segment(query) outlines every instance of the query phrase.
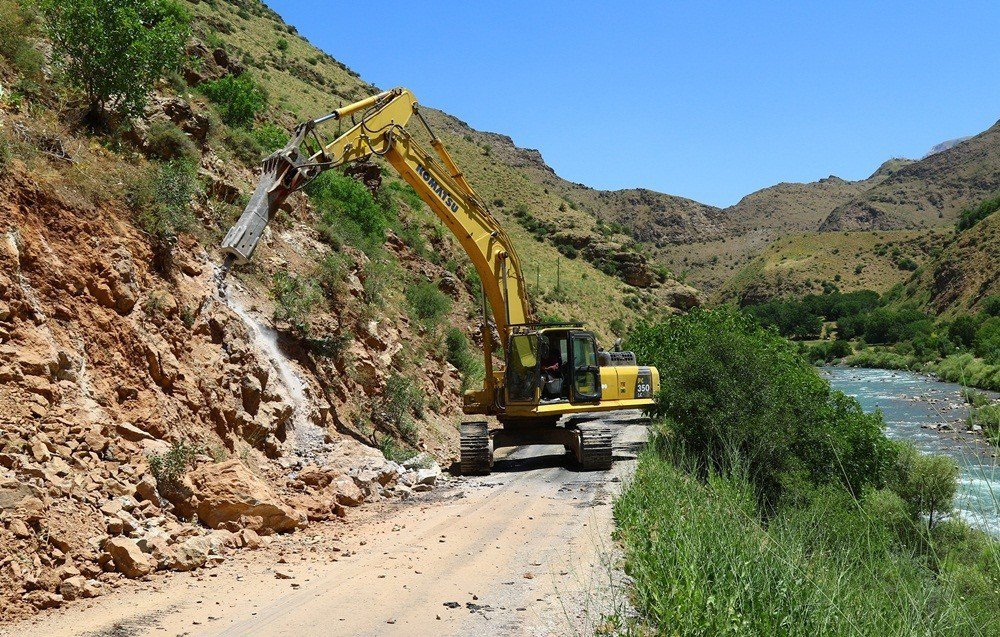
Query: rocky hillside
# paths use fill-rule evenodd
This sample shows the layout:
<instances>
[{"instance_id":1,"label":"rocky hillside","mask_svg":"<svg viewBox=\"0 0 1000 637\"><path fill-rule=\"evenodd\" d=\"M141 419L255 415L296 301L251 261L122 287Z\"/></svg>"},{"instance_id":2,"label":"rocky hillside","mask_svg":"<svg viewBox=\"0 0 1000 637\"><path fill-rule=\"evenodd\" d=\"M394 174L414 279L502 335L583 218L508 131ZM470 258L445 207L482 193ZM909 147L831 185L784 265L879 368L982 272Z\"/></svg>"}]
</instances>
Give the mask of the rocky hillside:
<instances>
[{"instance_id":1,"label":"rocky hillside","mask_svg":"<svg viewBox=\"0 0 1000 637\"><path fill-rule=\"evenodd\" d=\"M951 231L942 230L822 233L815 232L782 236L770 243L762 254L753 258L714 293L713 302L732 301L742 305L757 303L775 298L820 294L835 288L845 292L868 289L883 293L908 280L916 270L931 262L952 238Z\"/></svg>"},{"instance_id":2,"label":"rocky hillside","mask_svg":"<svg viewBox=\"0 0 1000 637\"><path fill-rule=\"evenodd\" d=\"M914 302L932 313L950 316L973 314L982 309L982 301L991 296L1000 294L1000 217L995 212L972 227L957 233L938 255L915 273L905 286L903 298L906 302Z\"/></svg>"},{"instance_id":3,"label":"rocky hillside","mask_svg":"<svg viewBox=\"0 0 1000 637\"><path fill-rule=\"evenodd\" d=\"M863 229L910 229L953 224L962 209L995 194L1000 188L1000 122L982 133L905 166L855 200L836 207L819 227L824 231Z\"/></svg>"},{"instance_id":4,"label":"rocky hillside","mask_svg":"<svg viewBox=\"0 0 1000 637\"><path fill-rule=\"evenodd\" d=\"M255 185L258 162L295 123L376 91L343 64L310 46L261 2L186 2L191 27L182 67L155 84L142 116L93 128L83 120L78 91L56 65L31 4L0 0L0 25L9 37L0 50L0 328L0 621L83 597L167 570L188 570L219 562L228 552L265 543L268 535L347 515L347 508L383 498L405 498L432 488L456 452L462 391L481 380L478 285L464 252L414 193L389 173L377 198L343 176L325 198L296 193L267 232L252 264L236 268L223 280L217 245ZM430 109L427 116L514 236L540 317L587 320L605 343L642 316L697 305L699 295L654 266L630 236L582 212L537 152L517 148L508 137L473 130L455 118ZM241 83L257 106L240 123L221 90ZM382 225L364 236L347 232L349 204L381 219Z\"/></svg>"}]
</instances>

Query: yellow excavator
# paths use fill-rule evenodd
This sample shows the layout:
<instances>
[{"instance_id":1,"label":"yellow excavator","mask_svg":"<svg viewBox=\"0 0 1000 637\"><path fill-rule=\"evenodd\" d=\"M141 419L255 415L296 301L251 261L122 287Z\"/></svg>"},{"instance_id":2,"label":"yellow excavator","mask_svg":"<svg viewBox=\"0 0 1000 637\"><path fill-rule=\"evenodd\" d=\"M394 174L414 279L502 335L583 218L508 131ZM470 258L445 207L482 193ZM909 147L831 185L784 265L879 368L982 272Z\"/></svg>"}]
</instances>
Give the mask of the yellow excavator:
<instances>
[{"instance_id":1,"label":"yellow excavator","mask_svg":"<svg viewBox=\"0 0 1000 637\"><path fill-rule=\"evenodd\" d=\"M463 411L472 417L461 424L461 469L464 474L489 474L496 448L540 444L562 445L572 454L581 470L601 470L611 468L613 432L608 426L581 418L560 418L587 413L650 407L659 388L659 374L655 367L637 365L633 352L599 351L594 334L576 323L541 324L533 318L521 265L510 238L477 195L425 119L412 92L396 87L299 125L287 145L263 161L262 177L239 220L228 232L221 245L228 264L248 262L267 225L287 197L324 171L338 168L352 174L366 173L377 182L380 178L377 168L369 164L374 156L384 158L419 195L460 242L479 275L483 286L482 342L484 346L485 376L482 389L465 391ZM428 131L434 156L418 144L405 127L415 115ZM329 142L320 137L317 128L325 122L350 119L350 128ZM495 367L492 328L496 329L503 363ZM495 416L502 427L490 432L485 416Z\"/></svg>"}]
</instances>

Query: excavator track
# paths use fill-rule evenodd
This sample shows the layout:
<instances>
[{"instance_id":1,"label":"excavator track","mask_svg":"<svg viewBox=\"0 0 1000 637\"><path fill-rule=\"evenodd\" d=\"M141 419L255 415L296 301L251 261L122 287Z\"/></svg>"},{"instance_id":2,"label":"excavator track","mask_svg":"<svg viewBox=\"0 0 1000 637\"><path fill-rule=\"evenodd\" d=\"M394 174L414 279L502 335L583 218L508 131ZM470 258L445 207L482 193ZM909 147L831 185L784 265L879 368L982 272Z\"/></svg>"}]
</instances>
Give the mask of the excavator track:
<instances>
[{"instance_id":1,"label":"excavator track","mask_svg":"<svg viewBox=\"0 0 1000 637\"><path fill-rule=\"evenodd\" d=\"M609 427L599 424L588 423L576 425L580 435L580 451L578 463L580 469L586 471L607 470L611 468L613 460L613 445L614 433Z\"/></svg>"},{"instance_id":2,"label":"excavator track","mask_svg":"<svg viewBox=\"0 0 1000 637\"><path fill-rule=\"evenodd\" d=\"M460 462L462 475L485 475L490 473L492 462L492 453L490 449L490 445L488 425L486 421L470 421L461 423L460 431L461 445Z\"/></svg>"}]
</instances>

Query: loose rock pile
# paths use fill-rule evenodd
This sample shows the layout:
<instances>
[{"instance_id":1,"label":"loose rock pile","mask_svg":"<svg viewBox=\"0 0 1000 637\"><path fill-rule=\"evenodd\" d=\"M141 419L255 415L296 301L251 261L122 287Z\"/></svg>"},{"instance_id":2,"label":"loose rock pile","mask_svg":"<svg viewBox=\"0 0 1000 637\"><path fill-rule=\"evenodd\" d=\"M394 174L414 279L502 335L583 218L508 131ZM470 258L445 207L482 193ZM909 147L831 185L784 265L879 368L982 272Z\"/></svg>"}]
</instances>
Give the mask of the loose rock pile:
<instances>
[{"instance_id":1,"label":"loose rock pile","mask_svg":"<svg viewBox=\"0 0 1000 637\"><path fill-rule=\"evenodd\" d=\"M307 465L289 475L285 489L272 487L237 458L218 462L207 456L196 456L193 468L175 482L157 481L150 472L147 454L162 451L163 441L122 437L118 429L105 425L80 426L54 420L42 426L5 431L0 464L0 584L16 593L15 600L36 609L52 608L72 600L97 596L128 579L148 578L158 571L189 571L218 564L233 550L258 548L272 539L268 536L304 528L309 522L344 518L347 508L387 498L409 498L413 493L432 489L441 480L441 470L431 456L423 453L401 464L371 454L358 466Z\"/></svg>"}]
</instances>

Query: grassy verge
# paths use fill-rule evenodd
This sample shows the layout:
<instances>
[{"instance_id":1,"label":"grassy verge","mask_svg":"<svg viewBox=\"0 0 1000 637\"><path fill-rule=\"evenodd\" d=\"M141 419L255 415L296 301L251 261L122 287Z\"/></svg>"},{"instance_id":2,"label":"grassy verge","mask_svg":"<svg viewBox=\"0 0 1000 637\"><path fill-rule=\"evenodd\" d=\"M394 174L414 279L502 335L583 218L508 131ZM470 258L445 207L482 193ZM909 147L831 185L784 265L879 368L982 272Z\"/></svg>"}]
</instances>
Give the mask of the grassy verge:
<instances>
[{"instance_id":1,"label":"grassy verge","mask_svg":"<svg viewBox=\"0 0 1000 637\"><path fill-rule=\"evenodd\" d=\"M759 517L751 484L742 476L714 474L700 481L662 449L650 449L642 456L634 481L616 504L619 538L625 548L627 572L634 580L634 603L647 624L660 634L708 635L993 635L1000 629L989 617L989 589L974 591L978 598L968 602L963 596L964 568L943 575L898 545L887 525L868 511L880 502L859 503L842 490L831 490L805 507L789 507L765 522Z\"/></svg>"},{"instance_id":2,"label":"grassy verge","mask_svg":"<svg viewBox=\"0 0 1000 637\"><path fill-rule=\"evenodd\" d=\"M880 414L864 414L856 401L830 389L789 342L737 312L694 312L656 325L641 326L630 336L631 344L660 369L662 386L656 411L662 425L640 461L635 477L616 504L617 537L624 549L626 571L633 579L632 598L639 615L635 622L615 620L623 632L687 635L1000 635L995 608L1000 589L1000 543L950 515L959 469L948 457L921 455L911 446L887 440Z\"/></svg>"}]
</instances>

